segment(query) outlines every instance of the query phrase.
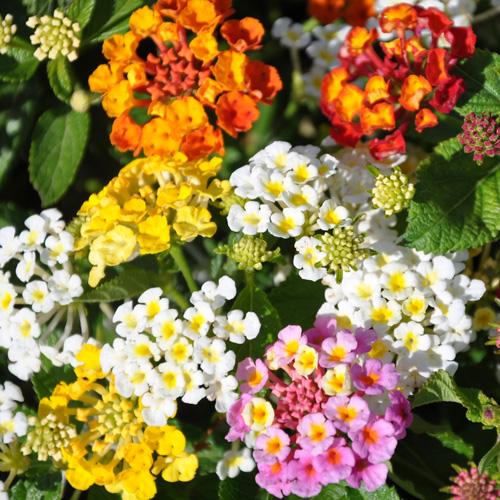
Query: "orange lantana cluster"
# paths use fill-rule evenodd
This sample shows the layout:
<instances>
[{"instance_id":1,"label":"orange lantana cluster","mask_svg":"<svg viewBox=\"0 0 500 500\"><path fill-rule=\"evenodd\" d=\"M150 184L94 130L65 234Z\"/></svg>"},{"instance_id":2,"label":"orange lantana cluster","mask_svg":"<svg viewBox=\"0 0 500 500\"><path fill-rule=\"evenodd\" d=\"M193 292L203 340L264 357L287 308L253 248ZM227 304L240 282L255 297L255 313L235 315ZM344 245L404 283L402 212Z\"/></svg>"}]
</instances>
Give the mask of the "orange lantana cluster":
<instances>
[{"instance_id":1,"label":"orange lantana cluster","mask_svg":"<svg viewBox=\"0 0 500 500\"><path fill-rule=\"evenodd\" d=\"M344 19L346 23L352 26L365 26L366 22L370 17L374 17L376 13L374 9L375 0L308 0L308 12L310 16L314 17L323 24L329 24L340 18Z\"/></svg>"},{"instance_id":2,"label":"orange lantana cluster","mask_svg":"<svg viewBox=\"0 0 500 500\"><path fill-rule=\"evenodd\" d=\"M121 151L131 150L137 155L142 151L147 155L167 155L182 151L190 161L215 153L224 154L222 129L235 138L239 132L248 131L259 116L258 102L269 104L283 84L275 68L247 57L245 51L258 49L265 30L257 19L247 17L241 20L225 20L232 13L231 0L159 0L152 9L146 6L132 13L129 24L131 30L124 35L114 35L103 43L103 52L109 63L100 65L89 78L90 90L103 94L103 106L108 116L115 118L111 134L111 142ZM221 51L214 33L219 26L221 35L229 45L229 49ZM215 126L209 123L206 108L215 111L217 121ZM137 122L137 108L143 108L144 116Z\"/></svg>"}]
</instances>

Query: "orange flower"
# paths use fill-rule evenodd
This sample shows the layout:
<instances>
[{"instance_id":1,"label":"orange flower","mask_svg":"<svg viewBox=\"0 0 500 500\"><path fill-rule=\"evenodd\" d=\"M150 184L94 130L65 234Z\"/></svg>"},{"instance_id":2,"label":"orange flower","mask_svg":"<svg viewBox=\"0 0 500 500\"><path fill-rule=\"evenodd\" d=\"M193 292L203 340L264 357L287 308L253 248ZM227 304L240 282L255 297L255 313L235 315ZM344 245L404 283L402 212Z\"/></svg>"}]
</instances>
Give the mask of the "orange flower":
<instances>
[{"instance_id":1,"label":"orange flower","mask_svg":"<svg viewBox=\"0 0 500 500\"><path fill-rule=\"evenodd\" d=\"M216 57L219 53L217 41L211 33L207 32L203 32L198 35L190 42L189 46L193 53L195 57L203 61L210 61Z\"/></svg>"},{"instance_id":2,"label":"orange flower","mask_svg":"<svg viewBox=\"0 0 500 500\"><path fill-rule=\"evenodd\" d=\"M230 47L238 52L243 52L247 50L255 50L261 47L260 43L265 32L261 22L254 18L247 17L240 20L227 20L221 27L220 32L223 38L229 43Z\"/></svg>"},{"instance_id":3,"label":"orange flower","mask_svg":"<svg viewBox=\"0 0 500 500\"><path fill-rule=\"evenodd\" d=\"M360 118L361 126L365 135L372 135L377 129L389 130L393 130L396 124L393 106L387 103L379 103L374 106L373 109L365 108L361 110Z\"/></svg>"},{"instance_id":4,"label":"orange flower","mask_svg":"<svg viewBox=\"0 0 500 500\"><path fill-rule=\"evenodd\" d=\"M218 96L222 93L223 89L221 85L216 81L208 77L203 84L196 93L196 96L201 103L208 106L213 107L215 106L215 102Z\"/></svg>"},{"instance_id":5,"label":"orange flower","mask_svg":"<svg viewBox=\"0 0 500 500\"><path fill-rule=\"evenodd\" d=\"M428 108L424 108L419 111L416 116L415 119L416 130L421 133L424 128L435 127L438 123L438 119L436 115Z\"/></svg>"},{"instance_id":6,"label":"orange flower","mask_svg":"<svg viewBox=\"0 0 500 500\"><path fill-rule=\"evenodd\" d=\"M214 4L208 0L190 0L180 12L178 17L178 21L183 27L191 30L197 33L204 29L208 30L218 22L218 14Z\"/></svg>"},{"instance_id":7,"label":"orange flower","mask_svg":"<svg viewBox=\"0 0 500 500\"><path fill-rule=\"evenodd\" d=\"M390 33L394 30L402 31L403 30L416 28L417 22L417 11L409 4L401 3L394 6L388 7L381 12L380 19L380 27L384 33Z\"/></svg>"},{"instance_id":8,"label":"orange flower","mask_svg":"<svg viewBox=\"0 0 500 500\"><path fill-rule=\"evenodd\" d=\"M162 24L163 20L160 14L149 7L145 6L132 13L129 22L130 29L134 32L144 37L147 37L156 33L158 27Z\"/></svg>"},{"instance_id":9,"label":"orange flower","mask_svg":"<svg viewBox=\"0 0 500 500\"><path fill-rule=\"evenodd\" d=\"M417 111L420 107L421 102L424 97L432 91L432 86L426 78L422 76L410 75L404 81L399 101L406 110L413 111Z\"/></svg>"},{"instance_id":10,"label":"orange flower","mask_svg":"<svg viewBox=\"0 0 500 500\"><path fill-rule=\"evenodd\" d=\"M381 45L382 48L387 55L388 57L401 56L403 52L402 50L401 39L397 38L393 40L388 42L382 42Z\"/></svg>"},{"instance_id":11,"label":"orange flower","mask_svg":"<svg viewBox=\"0 0 500 500\"><path fill-rule=\"evenodd\" d=\"M154 118L144 125L142 133L142 145L145 153L148 157L154 154L161 155L166 155L175 153L178 149L181 141L176 137L172 137L172 129L171 125L161 118Z\"/></svg>"},{"instance_id":12,"label":"orange flower","mask_svg":"<svg viewBox=\"0 0 500 500\"><path fill-rule=\"evenodd\" d=\"M405 47L405 50L412 54L416 61L420 61L427 52L427 51L423 46L419 38L415 36L407 40Z\"/></svg>"},{"instance_id":13,"label":"orange flower","mask_svg":"<svg viewBox=\"0 0 500 500\"><path fill-rule=\"evenodd\" d=\"M220 129L216 129L210 125L209 126L200 128L193 130L186 134L182 141L181 148L182 153L186 155L189 160L195 159L213 154L218 154L223 155L224 153L222 133Z\"/></svg>"},{"instance_id":14,"label":"orange flower","mask_svg":"<svg viewBox=\"0 0 500 500\"><path fill-rule=\"evenodd\" d=\"M345 0L309 0L307 5L308 13L311 17L315 17L321 24L329 24L342 16L342 10L345 5Z\"/></svg>"},{"instance_id":15,"label":"orange flower","mask_svg":"<svg viewBox=\"0 0 500 500\"><path fill-rule=\"evenodd\" d=\"M365 97L365 93L355 85L351 84L346 84L339 93L338 96L333 102L335 109L340 119L348 122L352 122L355 116L360 112L363 107L363 102Z\"/></svg>"},{"instance_id":16,"label":"orange flower","mask_svg":"<svg viewBox=\"0 0 500 500\"><path fill-rule=\"evenodd\" d=\"M372 17L376 16L376 12L374 8L375 0L351 0L347 2L343 12L343 16L348 24L352 26L365 26L368 19Z\"/></svg>"},{"instance_id":17,"label":"orange flower","mask_svg":"<svg viewBox=\"0 0 500 500\"><path fill-rule=\"evenodd\" d=\"M167 106L165 117L167 124L172 129L172 135L179 137L192 130L206 125L209 122L203 106L197 99L191 96L187 96L182 99L175 100Z\"/></svg>"},{"instance_id":18,"label":"orange flower","mask_svg":"<svg viewBox=\"0 0 500 500\"><path fill-rule=\"evenodd\" d=\"M266 64L257 60L252 61L248 61L245 70L245 78L249 86L249 93L255 100L269 104L271 104L274 97L282 88L282 81L275 67Z\"/></svg>"},{"instance_id":19,"label":"orange flower","mask_svg":"<svg viewBox=\"0 0 500 500\"><path fill-rule=\"evenodd\" d=\"M108 65L104 64L97 67L95 71L90 76L88 81L90 89L93 92L104 93L119 83L120 81L124 79L124 71L125 65L121 63L112 62Z\"/></svg>"},{"instance_id":20,"label":"orange flower","mask_svg":"<svg viewBox=\"0 0 500 500\"><path fill-rule=\"evenodd\" d=\"M130 31L124 35L118 34L112 36L104 41L102 50L105 57L109 60L121 62L122 61L129 61L133 59L141 38L141 36Z\"/></svg>"},{"instance_id":21,"label":"orange flower","mask_svg":"<svg viewBox=\"0 0 500 500\"><path fill-rule=\"evenodd\" d=\"M221 84L224 90L243 90L245 86L245 68L249 58L244 54L231 51L225 51L219 54L218 60L212 70L213 73L217 82Z\"/></svg>"},{"instance_id":22,"label":"orange flower","mask_svg":"<svg viewBox=\"0 0 500 500\"><path fill-rule=\"evenodd\" d=\"M389 82L385 80L382 76L377 75L370 78L367 83L365 89L366 99L370 104L374 104L376 101L390 97L389 88Z\"/></svg>"},{"instance_id":23,"label":"orange flower","mask_svg":"<svg viewBox=\"0 0 500 500\"><path fill-rule=\"evenodd\" d=\"M345 43L348 51L352 56L357 56L364 52L371 47L374 41L377 40L378 36L376 28L369 30L363 27L354 27L348 34Z\"/></svg>"},{"instance_id":24,"label":"orange flower","mask_svg":"<svg viewBox=\"0 0 500 500\"><path fill-rule=\"evenodd\" d=\"M103 102L103 107L109 117L118 117L124 112L129 110L137 104L137 100L135 98L129 82L123 79L119 84L113 87L104 95Z\"/></svg>"},{"instance_id":25,"label":"orange flower","mask_svg":"<svg viewBox=\"0 0 500 500\"><path fill-rule=\"evenodd\" d=\"M123 152L132 150L136 156L140 152L141 144L142 128L133 120L131 118L127 112L121 115L114 121L111 134L110 135L111 142L118 150Z\"/></svg>"},{"instance_id":26,"label":"orange flower","mask_svg":"<svg viewBox=\"0 0 500 500\"><path fill-rule=\"evenodd\" d=\"M426 68L426 76L430 83L434 86L445 84L449 82L451 78L447 70L448 62L450 55L448 51L444 49L437 48L428 51L428 62Z\"/></svg>"},{"instance_id":27,"label":"orange flower","mask_svg":"<svg viewBox=\"0 0 500 500\"><path fill-rule=\"evenodd\" d=\"M255 102L249 96L237 91L232 91L222 95L217 102L216 106L217 124L233 137L236 137L239 132L244 132L250 129L253 122L255 122L259 116L259 111Z\"/></svg>"}]
</instances>

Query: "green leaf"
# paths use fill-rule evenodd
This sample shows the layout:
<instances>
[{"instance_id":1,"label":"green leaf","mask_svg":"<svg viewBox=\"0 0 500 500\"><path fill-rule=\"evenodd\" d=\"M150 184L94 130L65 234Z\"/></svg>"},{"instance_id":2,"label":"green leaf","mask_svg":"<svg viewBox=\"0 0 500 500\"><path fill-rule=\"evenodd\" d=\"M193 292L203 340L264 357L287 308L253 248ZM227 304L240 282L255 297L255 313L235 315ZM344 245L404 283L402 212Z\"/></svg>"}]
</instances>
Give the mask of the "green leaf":
<instances>
[{"instance_id":1,"label":"green leaf","mask_svg":"<svg viewBox=\"0 0 500 500\"><path fill-rule=\"evenodd\" d=\"M71 383L77 379L73 369L70 365L64 365L60 367L54 366L51 361L42 354L41 356L42 368L39 372L34 374L31 378L35 392L40 400L45 397L50 397L55 387L61 382Z\"/></svg>"},{"instance_id":2,"label":"green leaf","mask_svg":"<svg viewBox=\"0 0 500 500\"><path fill-rule=\"evenodd\" d=\"M33 15L37 15L52 14L54 9L57 5L55 0L22 0L23 5L25 5L27 10L28 14Z\"/></svg>"},{"instance_id":3,"label":"green leaf","mask_svg":"<svg viewBox=\"0 0 500 500\"><path fill-rule=\"evenodd\" d=\"M59 500L61 496L61 489L62 481L61 472L56 472L58 473L46 474L35 480L22 480L16 483L13 488L9 491L9 496L10 500Z\"/></svg>"},{"instance_id":4,"label":"green leaf","mask_svg":"<svg viewBox=\"0 0 500 500\"><path fill-rule=\"evenodd\" d=\"M72 0L67 9L66 14L71 20L78 22L81 28L84 28L90 21L93 12L96 5L97 0Z\"/></svg>"},{"instance_id":5,"label":"green leaf","mask_svg":"<svg viewBox=\"0 0 500 500\"><path fill-rule=\"evenodd\" d=\"M58 201L64 194L71 184L83 157L90 129L90 115L86 113L78 113L66 107L61 106L47 111L40 117L36 125L30 150L30 164L29 169L31 182L40 194L44 206L50 205Z\"/></svg>"},{"instance_id":6,"label":"green leaf","mask_svg":"<svg viewBox=\"0 0 500 500\"><path fill-rule=\"evenodd\" d=\"M490 111L494 113L500 112L500 76L496 70L500 65L500 55L484 50L476 49L472 58L464 60L455 67L453 73L464 79L465 90L454 109L461 114L465 115L471 112L478 113L485 111Z\"/></svg>"},{"instance_id":7,"label":"green leaf","mask_svg":"<svg viewBox=\"0 0 500 500\"><path fill-rule=\"evenodd\" d=\"M269 301L266 294L251 283L250 283L240 292L231 310L239 309L246 313L250 311L256 313L261 323L260 333L256 338L245 342L239 346L235 346L236 359L237 363L249 356L255 359L262 357L264 353L266 346L272 343L277 339L277 335L282 328L282 325L277 311Z\"/></svg>"},{"instance_id":8,"label":"green leaf","mask_svg":"<svg viewBox=\"0 0 500 500\"><path fill-rule=\"evenodd\" d=\"M315 282L303 280L295 274L291 274L286 280L273 289L269 294L269 300L278 312L283 324L299 325L305 330L313 327L317 311L325 301L325 287L319 282Z\"/></svg>"},{"instance_id":9,"label":"green leaf","mask_svg":"<svg viewBox=\"0 0 500 500\"><path fill-rule=\"evenodd\" d=\"M64 57L60 55L54 60L52 60L47 63L47 73L50 84L57 98L63 102L69 103L76 83L75 77L70 62Z\"/></svg>"},{"instance_id":10,"label":"green leaf","mask_svg":"<svg viewBox=\"0 0 500 500\"><path fill-rule=\"evenodd\" d=\"M133 297L138 296L154 285L155 274L139 269L128 269L121 273L116 277L106 282L94 289L82 295L78 298L79 302L89 303L110 302L122 300Z\"/></svg>"},{"instance_id":11,"label":"green leaf","mask_svg":"<svg viewBox=\"0 0 500 500\"><path fill-rule=\"evenodd\" d=\"M479 389L469 389L459 388L456 384L451 375L443 370L439 370L424 384L414 397L412 404L412 408L414 408L432 403L443 402L450 402L459 403L467 409L466 417L473 422L480 422L486 427L495 427L499 425L500 421L500 408L494 400L487 397Z\"/></svg>"},{"instance_id":12,"label":"green leaf","mask_svg":"<svg viewBox=\"0 0 500 500\"><path fill-rule=\"evenodd\" d=\"M31 78L34 74L40 62L39 60L34 57L31 45L26 44L26 49L22 48L9 48L6 54L0 54L0 81L9 82L22 82ZM20 39L15 38L16 43L21 43Z\"/></svg>"},{"instance_id":13,"label":"green leaf","mask_svg":"<svg viewBox=\"0 0 500 500\"><path fill-rule=\"evenodd\" d=\"M0 187L4 184L11 168L18 160L21 153L24 149L28 142L35 117L37 101L37 88L33 81L19 84L4 84L0 86Z\"/></svg>"},{"instance_id":14,"label":"green leaf","mask_svg":"<svg viewBox=\"0 0 500 500\"><path fill-rule=\"evenodd\" d=\"M483 457L479 463L478 468L480 474L484 473L490 463L498 457L500 453L500 439L495 444Z\"/></svg>"},{"instance_id":15,"label":"green leaf","mask_svg":"<svg viewBox=\"0 0 500 500\"><path fill-rule=\"evenodd\" d=\"M98 2L91 21L88 28L89 32L89 38L85 41L101 42L115 34L127 31L128 25L128 19L131 13L145 4L144 0L115 0L112 2ZM105 23L101 24L104 19Z\"/></svg>"},{"instance_id":16,"label":"green leaf","mask_svg":"<svg viewBox=\"0 0 500 500\"><path fill-rule=\"evenodd\" d=\"M228 478L220 482L219 486L218 495L219 500L240 500L246 498L252 499L256 498L260 488L255 481L255 474L247 473L241 473L234 478Z\"/></svg>"},{"instance_id":17,"label":"green leaf","mask_svg":"<svg viewBox=\"0 0 500 500\"><path fill-rule=\"evenodd\" d=\"M474 456L474 447L466 442L459 436L450 431L440 433L430 433L429 435L433 437L439 441L444 447L452 450L456 452L457 454L465 456L468 460L472 460Z\"/></svg>"},{"instance_id":18,"label":"green leaf","mask_svg":"<svg viewBox=\"0 0 500 500\"><path fill-rule=\"evenodd\" d=\"M441 254L450 251L464 250L477 247L493 240L497 237L500 227L500 161L498 157L486 158L482 165L478 166L473 160L471 155L464 152L458 139L454 138L439 145L435 150L419 167L417 172L418 180L415 195L409 206L408 225L405 235L405 244L419 250Z\"/></svg>"}]
</instances>

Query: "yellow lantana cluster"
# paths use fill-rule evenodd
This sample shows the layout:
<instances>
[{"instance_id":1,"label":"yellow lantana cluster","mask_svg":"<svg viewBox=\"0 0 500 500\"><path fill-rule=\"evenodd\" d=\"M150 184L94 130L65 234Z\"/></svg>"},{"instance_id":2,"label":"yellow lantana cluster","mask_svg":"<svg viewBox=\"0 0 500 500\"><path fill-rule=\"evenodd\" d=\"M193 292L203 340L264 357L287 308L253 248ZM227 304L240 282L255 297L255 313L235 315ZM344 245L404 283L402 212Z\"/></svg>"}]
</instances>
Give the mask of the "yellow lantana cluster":
<instances>
[{"instance_id":1,"label":"yellow lantana cluster","mask_svg":"<svg viewBox=\"0 0 500 500\"><path fill-rule=\"evenodd\" d=\"M228 193L230 189L229 182L213 179L220 169L222 160L217 158L189 161L182 152L172 156L160 157L155 155L135 160L122 169L117 176L97 194L93 194L82 206L78 214L82 223L79 237L75 244L75 251L90 246L89 260L93 266L89 278L89 285L96 286L103 277L106 266L115 266L139 255L159 253L170 248L172 228L180 241L192 241L196 236L213 237L217 225L211 221L211 215L207 208L208 202L213 201Z\"/></svg>"},{"instance_id":2,"label":"yellow lantana cluster","mask_svg":"<svg viewBox=\"0 0 500 500\"><path fill-rule=\"evenodd\" d=\"M167 482L190 481L194 476L198 467L198 460L196 456L185 451L186 439L182 432L174 426L167 425L162 427L147 426L141 416L142 407L139 398L133 395L127 399L116 392L112 375L106 376L101 370L99 361L100 349L86 344L77 356L77 360L84 363L75 369L78 379L72 384L59 383L50 398L43 398L39 406L38 417L45 420L48 415L66 427L76 429L76 421L86 424L83 431L74 433L65 445L56 450L47 445L48 455L66 466L66 478L75 489L86 490L95 484L103 486L111 493L123 493L123 498L129 500L149 500L157 493L156 476L160 474ZM51 439L47 433L46 442Z\"/></svg>"}]
</instances>

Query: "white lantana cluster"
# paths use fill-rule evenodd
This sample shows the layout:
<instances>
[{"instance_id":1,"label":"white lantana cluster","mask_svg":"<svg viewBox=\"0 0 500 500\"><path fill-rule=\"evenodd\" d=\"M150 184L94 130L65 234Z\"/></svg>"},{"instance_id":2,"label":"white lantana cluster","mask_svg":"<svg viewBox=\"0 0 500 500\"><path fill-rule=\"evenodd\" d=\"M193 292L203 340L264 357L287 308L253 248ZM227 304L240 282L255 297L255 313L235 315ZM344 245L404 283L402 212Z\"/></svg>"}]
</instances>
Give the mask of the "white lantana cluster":
<instances>
[{"instance_id":1,"label":"white lantana cluster","mask_svg":"<svg viewBox=\"0 0 500 500\"><path fill-rule=\"evenodd\" d=\"M224 315L217 314L219 309L236 295L235 282L225 275L218 283L206 282L200 292L194 292L190 299L191 305L180 318L177 310L170 308L168 298L161 298L162 292L160 288L153 288L143 293L135 306L129 301L117 308L113 320L116 324L116 333L122 337L115 340L112 346L108 344L101 349L100 361L103 372L113 372L117 391L124 397L139 396L143 407L142 415L147 425L158 426L166 425L167 419L175 415L177 408L177 398L188 404L196 404L204 397L215 402L216 410L223 413L236 401L238 383L235 377L227 374L235 367L235 352L226 349L226 341L240 344L257 336L260 330L260 321L255 313L233 310Z\"/></svg>"},{"instance_id":2,"label":"white lantana cluster","mask_svg":"<svg viewBox=\"0 0 500 500\"><path fill-rule=\"evenodd\" d=\"M75 61L78 57L78 49L80 45L80 39L77 35L81 30L79 23L73 21L65 16L61 10L55 9L53 16L45 15L41 17L35 16L30 17L26 24L35 30L35 34L31 35L30 40L33 45L39 45L34 54L35 57L41 61L47 58L52 59L56 59L60 53L70 61Z\"/></svg>"},{"instance_id":3,"label":"white lantana cluster","mask_svg":"<svg viewBox=\"0 0 500 500\"><path fill-rule=\"evenodd\" d=\"M9 444L17 438L26 434L28 425L26 414L20 411L15 413L18 403L23 402L23 396L19 387L7 380L3 385L0 385L0 443Z\"/></svg>"},{"instance_id":4,"label":"white lantana cluster","mask_svg":"<svg viewBox=\"0 0 500 500\"><path fill-rule=\"evenodd\" d=\"M12 40L13 35L17 32L17 26L13 22L13 17L11 14L7 14L4 18L0 14L0 54L4 54L7 52L8 46Z\"/></svg>"},{"instance_id":5,"label":"white lantana cluster","mask_svg":"<svg viewBox=\"0 0 500 500\"><path fill-rule=\"evenodd\" d=\"M57 364L73 361L76 354L88 337L88 328L83 306L73 301L83 293L80 277L73 274L68 254L73 250L74 238L64 229L65 225L61 213L55 209L47 209L40 214L28 217L25 222L26 229L17 235L15 228L10 226L0 229L0 346L8 350L9 370L20 379L26 380L41 367L40 355L44 354ZM74 331L75 315L80 323L82 336L69 337Z\"/></svg>"},{"instance_id":6,"label":"white lantana cluster","mask_svg":"<svg viewBox=\"0 0 500 500\"><path fill-rule=\"evenodd\" d=\"M247 235L268 232L279 238L295 238L297 254L294 259L294 264L300 271L301 278L312 280L319 280L327 274L326 262L332 257L327 253L332 243L323 238L331 233L331 240L336 244L343 238L347 238L349 246L353 241L355 232L350 225L357 212L350 212L328 188L337 184L333 181L339 161L331 155L324 155L318 158L319 148L312 146L292 147L289 143L277 141L271 144L250 159L249 164L238 169L230 176L230 183L235 189L235 194L243 198L257 201L247 201L243 207L238 204L232 205L227 216L229 228L233 231L241 231ZM347 259L355 261L357 254L348 255ZM339 228L346 228L345 232L338 237Z\"/></svg>"}]
</instances>

